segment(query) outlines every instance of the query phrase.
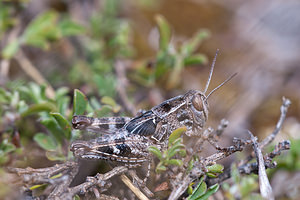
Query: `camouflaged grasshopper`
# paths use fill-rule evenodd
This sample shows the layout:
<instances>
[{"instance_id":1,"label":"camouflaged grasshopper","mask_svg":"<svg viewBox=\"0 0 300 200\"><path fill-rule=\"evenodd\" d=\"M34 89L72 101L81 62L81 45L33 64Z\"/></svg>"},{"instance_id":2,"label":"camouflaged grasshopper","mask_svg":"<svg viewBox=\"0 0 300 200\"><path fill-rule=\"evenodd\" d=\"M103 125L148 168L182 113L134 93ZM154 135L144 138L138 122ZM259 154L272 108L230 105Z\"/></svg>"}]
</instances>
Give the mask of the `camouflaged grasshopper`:
<instances>
[{"instance_id":1,"label":"camouflaged grasshopper","mask_svg":"<svg viewBox=\"0 0 300 200\"><path fill-rule=\"evenodd\" d=\"M74 129L80 129L103 133L102 137L88 141L76 141L72 143L71 150L76 157L84 159L105 160L115 161L130 166L135 166L149 160L150 156L148 149L151 145L161 149L165 146L168 136L177 128L185 126L187 127L186 135L191 136L199 132L203 129L208 117L208 99L211 94L231 79L235 74L230 77L214 89L206 96L206 93L211 79L218 51L217 52L212 64L208 80L204 91L191 90L186 93L167 100L147 111L133 118L123 117L99 118L95 118L83 116L74 116L72 122Z\"/></svg>"}]
</instances>

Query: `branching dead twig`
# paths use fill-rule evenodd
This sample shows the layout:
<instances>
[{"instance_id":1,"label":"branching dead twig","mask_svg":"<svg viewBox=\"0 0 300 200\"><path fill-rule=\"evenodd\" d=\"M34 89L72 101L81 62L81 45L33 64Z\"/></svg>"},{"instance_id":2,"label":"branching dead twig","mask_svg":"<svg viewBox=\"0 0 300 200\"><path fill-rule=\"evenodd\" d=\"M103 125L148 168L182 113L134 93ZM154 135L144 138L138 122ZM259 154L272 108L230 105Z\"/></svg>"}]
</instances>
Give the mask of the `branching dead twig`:
<instances>
[{"instance_id":1,"label":"branching dead twig","mask_svg":"<svg viewBox=\"0 0 300 200\"><path fill-rule=\"evenodd\" d=\"M223 134L224 131L227 127L229 123L229 121L225 119L222 119L219 125L218 126L217 130L216 131L216 136L219 137Z\"/></svg>"},{"instance_id":2,"label":"branching dead twig","mask_svg":"<svg viewBox=\"0 0 300 200\"><path fill-rule=\"evenodd\" d=\"M147 188L145 184L147 179L149 175L147 176L146 174L146 178L144 180L140 179L136 173L136 170L129 170L128 173L133 179L136 186L137 184L143 192L149 197L153 197L154 195L149 188ZM150 174L150 171L149 172Z\"/></svg>"},{"instance_id":3,"label":"branching dead twig","mask_svg":"<svg viewBox=\"0 0 300 200\"><path fill-rule=\"evenodd\" d=\"M7 168L9 172L19 174L17 175L21 176L24 182L30 184L36 184L45 183L54 184L59 180L57 179L52 179L50 178L61 173L65 172L65 174L72 172L77 173L78 169L78 164L75 162L66 162L62 164L55 164L57 165L51 167L38 169L34 169L30 167L24 168L26 169L18 168ZM69 177L69 179L75 178L73 177Z\"/></svg>"},{"instance_id":4,"label":"branching dead twig","mask_svg":"<svg viewBox=\"0 0 300 200\"><path fill-rule=\"evenodd\" d=\"M248 132L251 138L253 147L255 153L258 166L259 184L260 188L260 192L263 198L271 200L275 199L274 198L273 191L267 176L265 167L265 163L263 157L262 152L257 142L257 138L253 136L253 135L249 130Z\"/></svg>"},{"instance_id":5,"label":"branching dead twig","mask_svg":"<svg viewBox=\"0 0 300 200\"><path fill-rule=\"evenodd\" d=\"M282 126L288 109L291 103L290 100L283 97L283 102L280 108L281 114L279 119L273 132L260 143L259 142L258 147L262 149L263 148L272 142L281 129ZM275 156L280 155L280 154L283 150L287 150L290 149L290 142L288 141L283 141L276 145L274 151L264 157L265 163L265 168L275 168L274 164L270 162ZM258 163L253 163L249 164L248 162L253 158L252 153L248 158L239 163L239 165L238 169L241 174L249 174L253 173L258 174ZM231 177L231 171L230 169L224 172L225 173L220 174L218 178L210 179L207 180L207 184L210 185L223 182Z\"/></svg>"},{"instance_id":6,"label":"branching dead twig","mask_svg":"<svg viewBox=\"0 0 300 200\"><path fill-rule=\"evenodd\" d=\"M283 98L283 102L280 108L281 114L278 122L277 123L275 128L273 132L261 142L259 144L259 148L262 149L266 146L272 142L281 129L284 121L286 117L286 114L288 110L289 105L290 107L291 102L290 100L284 97Z\"/></svg>"},{"instance_id":7,"label":"branching dead twig","mask_svg":"<svg viewBox=\"0 0 300 200\"><path fill-rule=\"evenodd\" d=\"M114 168L110 171L104 174L98 174L94 177L88 177L86 182L71 188L69 188L69 184L71 183L78 171L79 166L79 162L64 162L66 163L56 165L52 167L45 168L39 169L34 169L29 167L24 169L18 168L8 168L8 171L15 173L22 177L24 182L31 185L36 184L50 184L54 188L50 194L49 194L47 199L72 199L77 194L83 194L94 188L106 189L107 181L114 176L119 175L127 171L129 169L124 166ZM52 178L57 175L58 177Z\"/></svg>"},{"instance_id":8,"label":"branching dead twig","mask_svg":"<svg viewBox=\"0 0 300 200\"><path fill-rule=\"evenodd\" d=\"M266 146L272 142L281 129L284 121L286 117L286 114L291 103L292 102L288 99L284 97L283 98L283 102L280 108L280 113L281 111L280 117L273 132L268 136L261 142L259 144L259 148L263 150L265 146ZM252 159L253 159L254 154L250 154L245 160L240 161L238 165L241 166L247 163Z\"/></svg>"},{"instance_id":9,"label":"branching dead twig","mask_svg":"<svg viewBox=\"0 0 300 200\"><path fill-rule=\"evenodd\" d=\"M271 163L272 159L281 154L282 151L289 150L290 148L290 142L288 141L283 141L276 145L274 150L270 153L269 153L264 156L264 160L265 168L267 169L276 167L275 163ZM256 162L254 163L247 163L243 165L238 167L238 170L240 174L258 174L258 163ZM230 178L231 176L231 169L229 168L221 174L216 178L210 178L206 180L207 185L209 186L213 185L217 183L221 183Z\"/></svg>"},{"instance_id":10,"label":"branching dead twig","mask_svg":"<svg viewBox=\"0 0 300 200\"><path fill-rule=\"evenodd\" d=\"M194 163L194 166L190 173L189 173L182 178L176 185L173 189L168 199L171 200L177 199L185 192L188 187L189 184L206 173L204 169L204 166L208 166L214 164L218 161L225 158L234 153L237 151L242 151L244 148L248 143L243 140L237 139L234 140L234 145L223 149L223 152L219 152L212 155L201 160L196 163Z\"/></svg>"},{"instance_id":11,"label":"branching dead twig","mask_svg":"<svg viewBox=\"0 0 300 200\"><path fill-rule=\"evenodd\" d=\"M114 176L119 175L127 171L128 169L128 168L124 166L119 166L121 167L116 167L114 168L110 171L104 174L98 174L94 177L88 177L86 181L86 182L83 183L72 188L69 188L67 193L62 194L61 199L72 199L76 194L80 194L85 193L94 187L100 188L100 190L103 186L105 188L106 183L107 185L107 180L111 179Z\"/></svg>"}]
</instances>

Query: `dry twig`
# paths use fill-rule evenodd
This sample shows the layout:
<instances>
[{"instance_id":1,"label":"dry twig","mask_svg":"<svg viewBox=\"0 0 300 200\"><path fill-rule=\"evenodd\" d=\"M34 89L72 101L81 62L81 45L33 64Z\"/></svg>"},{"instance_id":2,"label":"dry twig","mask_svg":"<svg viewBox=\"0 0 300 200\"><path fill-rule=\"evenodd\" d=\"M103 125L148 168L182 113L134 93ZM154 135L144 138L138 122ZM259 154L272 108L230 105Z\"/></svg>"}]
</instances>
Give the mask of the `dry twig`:
<instances>
[{"instance_id":1,"label":"dry twig","mask_svg":"<svg viewBox=\"0 0 300 200\"><path fill-rule=\"evenodd\" d=\"M11 60L9 59L3 59L1 60L0 61L0 84L4 84L7 79L8 79L10 64ZM19 25L17 25L7 34L6 39L2 40L5 41L6 41L6 45L16 40L17 40L17 38L21 28Z\"/></svg>"},{"instance_id":2,"label":"dry twig","mask_svg":"<svg viewBox=\"0 0 300 200\"><path fill-rule=\"evenodd\" d=\"M271 143L274 139L281 129L284 121L286 117L286 114L288 110L289 105L290 107L291 102L290 100L284 97L283 98L283 102L280 108L280 113L281 111L280 117L273 132L268 136L261 142L259 143L259 147L260 149L264 149L264 147ZM246 159L239 162L239 166L241 166L247 163L252 159L253 159L254 154L252 152Z\"/></svg>"},{"instance_id":3,"label":"dry twig","mask_svg":"<svg viewBox=\"0 0 300 200\"><path fill-rule=\"evenodd\" d=\"M283 98L283 102L280 108L281 114L279 119L273 132L261 142L259 143L259 147L262 149L266 146L272 142L281 129L284 121L285 120L287 111L289 106L290 106L291 102L290 100L284 97Z\"/></svg>"},{"instance_id":4,"label":"dry twig","mask_svg":"<svg viewBox=\"0 0 300 200\"><path fill-rule=\"evenodd\" d=\"M26 74L32 78L36 83L41 84L45 84L46 86L46 95L50 98L54 98L55 96L55 92L51 85L50 84L36 68L32 63L26 56L21 49L20 49L15 58L18 62L20 66Z\"/></svg>"},{"instance_id":5,"label":"dry twig","mask_svg":"<svg viewBox=\"0 0 300 200\"><path fill-rule=\"evenodd\" d=\"M235 139L234 141L234 145L227 148L222 149L223 152L219 152L212 155L195 163L193 169L187 175L183 176L181 180L177 181L177 183L173 183L174 187L168 199L171 200L178 199L186 190L187 189L189 184L200 177L204 175L205 175L206 171L204 169L205 166L208 166L214 164L218 161L225 158L234 153L237 151L242 151L244 148L248 143L244 141L239 139Z\"/></svg>"},{"instance_id":6,"label":"dry twig","mask_svg":"<svg viewBox=\"0 0 300 200\"><path fill-rule=\"evenodd\" d=\"M253 148L255 153L258 166L259 183L260 187L260 192L263 198L271 200L275 199L274 198L272 188L269 181L266 173L265 164L261 150L257 142L257 138L253 136L253 135L249 130L248 132L251 137Z\"/></svg>"},{"instance_id":7,"label":"dry twig","mask_svg":"<svg viewBox=\"0 0 300 200\"><path fill-rule=\"evenodd\" d=\"M121 177L121 179L132 192L141 200L148 200L148 198L135 186L134 186L127 176L123 175L121 175L120 179Z\"/></svg>"},{"instance_id":8,"label":"dry twig","mask_svg":"<svg viewBox=\"0 0 300 200\"><path fill-rule=\"evenodd\" d=\"M276 145L274 150L270 153L265 155L264 158L265 169L277 167L276 166L275 163L272 163L271 160L275 157L281 154L282 151L290 149L290 142L288 141L283 141ZM256 162L254 163L247 163L243 165L238 167L238 170L240 174L258 174L258 163ZM207 185L209 186L213 185L217 183L221 183L230 178L231 176L231 168L229 168L221 174L216 178L210 178L206 180Z\"/></svg>"}]
</instances>

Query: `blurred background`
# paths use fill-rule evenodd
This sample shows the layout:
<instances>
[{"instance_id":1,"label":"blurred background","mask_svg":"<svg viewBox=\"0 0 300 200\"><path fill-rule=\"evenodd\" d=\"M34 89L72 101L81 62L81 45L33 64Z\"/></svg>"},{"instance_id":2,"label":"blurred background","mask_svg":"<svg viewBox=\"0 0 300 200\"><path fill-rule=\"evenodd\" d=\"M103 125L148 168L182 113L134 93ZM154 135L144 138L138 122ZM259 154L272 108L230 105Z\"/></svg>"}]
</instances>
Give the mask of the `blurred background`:
<instances>
[{"instance_id":1,"label":"blurred background","mask_svg":"<svg viewBox=\"0 0 300 200\"><path fill-rule=\"evenodd\" d=\"M220 49L209 91L213 89L236 71L238 75L212 95L209 100L210 109L208 125L216 128L222 118L229 120L229 125L222 137L221 145L228 145L234 136L247 138L246 129L262 139L273 131L280 114L280 107L283 95L292 101L283 129L275 140L280 141L287 139L292 140L292 148L288 155L277 163L282 163L272 177L271 182L277 198L298 199L300 188L299 158L300 152L299 134L300 128L300 55L300 2L295 0L252 1L158 0L128 0L124 1L112 0L43 0L0 1L0 45L1 125L1 166L45 167L71 156L68 152L68 144L54 135L56 125L51 127L53 116L39 112L55 109L69 122L72 116L73 89L78 89L87 96L89 104L86 112L94 116L133 115L140 109L149 109L167 99L193 89L203 90L208 77L211 63L217 49ZM12 188L6 184L11 185L14 179L1 168L0 198L6 196ZM55 140L50 139L54 144L59 143L60 149L43 145L40 138L44 139L53 133ZM41 148L52 153L45 156L45 151L37 151ZM289 179L289 186L281 186ZM66 138L72 141L74 132L71 136ZM53 150L60 153L53 156ZM35 133L44 133L37 137Z\"/></svg>"}]
</instances>

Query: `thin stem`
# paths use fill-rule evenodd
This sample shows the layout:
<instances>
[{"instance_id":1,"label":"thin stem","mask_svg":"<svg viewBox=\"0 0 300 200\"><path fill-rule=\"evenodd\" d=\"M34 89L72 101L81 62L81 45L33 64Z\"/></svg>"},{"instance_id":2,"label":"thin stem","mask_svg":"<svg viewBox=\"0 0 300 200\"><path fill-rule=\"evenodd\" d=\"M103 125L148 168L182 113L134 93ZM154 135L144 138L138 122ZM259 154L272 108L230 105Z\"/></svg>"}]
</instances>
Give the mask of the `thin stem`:
<instances>
[{"instance_id":1,"label":"thin stem","mask_svg":"<svg viewBox=\"0 0 300 200\"><path fill-rule=\"evenodd\" d=\"M20 66L28 76L30 76L33 80L39 84L46 84L47 88L46 89L46 95L50 98L54 98L55 96L55 92L51 85L49 83L43 76L30 61L23 52L24 51L20 50L19 51L15 57L17 60Z\"/></svg>"}]
</instances>

